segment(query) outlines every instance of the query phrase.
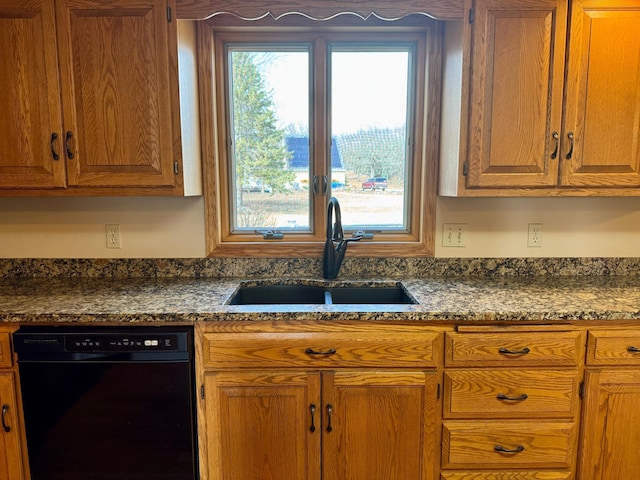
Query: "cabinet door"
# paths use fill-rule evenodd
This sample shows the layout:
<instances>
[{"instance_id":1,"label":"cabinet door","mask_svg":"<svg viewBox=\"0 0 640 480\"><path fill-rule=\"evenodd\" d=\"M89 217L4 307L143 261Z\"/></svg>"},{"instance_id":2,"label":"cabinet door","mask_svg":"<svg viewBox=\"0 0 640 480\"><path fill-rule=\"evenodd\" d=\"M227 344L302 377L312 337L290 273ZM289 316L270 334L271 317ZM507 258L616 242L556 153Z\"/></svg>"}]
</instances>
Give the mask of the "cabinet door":
<instances>
[{"instance_id":1,"label":"cabinet door","mask_svg":"<svg viewBox=\"0 0 640 480\"><path fill-rule=\"evenodd\" d=\"M22 480L25 478L22 464L22 459L20 445L20 437L18 427L18 416L16 410L17 403L15 391L14 374L11 372L0 372L0 407L2 410L2 425L0 428L0 478L4 480Z\"/></svg>"},{"instance_id":2,"label":"cabinet door","mask_svg":"<svg viewBox=\"0 0 640 480\"><path fill-rule=\"evenodd\" d=\"M342 371L323 375L323 480L430 480L434 478L434 469L437 465L435 453L436 431L436 395L437 383L435 374L416 371L373 372Z\"/></svg>"},{"instance_id":3,"label":"cabinet door","mask_svg":"<svg viewBox=\"0 0 640 480\"><path fill-rule=\"evenodd\" d=\"M320 374L288 371L284 372L264 371L260 372L229 372L207 373L205 377L207 437L207 459L210 480L320 480L320 438L322 430L320 422Z\"/></svg>"},{"instance_id":4,"label":"cabinet door","mask_svg":"<svg viewBox=\"0 0 640 480\"><path fill-rule=\"evenodd\" d=\"M62 115L59 84L55 21L53 0L0 0L0 104L3 110L0 119L0 188L48 188L65 186L65 165L61 141Z\"/></svg>"},{"instance_id":5,"label":"cabinet door","mask_svg":"<svg viewBox=\"0 0 640 480\"><path fill-rule=\"evenodd\" d=\"M68 146L67 165L69 186L141 187L174 185L174 162L171 121L171 89L170 54L177 42L175 20L170 21L167 8L170 4L163 0L115 0L107 2L96 0L61 0L56 2L61 75L63 90L65 142Z\"/></svg>"},{"instance_id":6,"label":"cabinet door","mask_svg":"<svg viewBox=\"0 0 640 480\"><path fill-rule=\"evenodd\" d=\"M640 457L637 453L637 447L640 442L640 416L638 410L640 403L640 373L636 370L604 370L602 371L587 371L585 383L585 400L583 414L583 428L579 474L580 480L596 480L629 479L637 478L640 470Z\"/></svg>"},{"instance_id":7,"label":"cabinet door","mask_svg":"<svg viewBox=\"0 0 640 480\"><path fill-rule=\"evenodd\" d=\"M636 0L579 0L572 3L572 15L570 35L569 58L562 155L562 183L566 185L599 187L603 186L640 187L640 2ZM573 135L573 141L569 140L568 135Z\"/></svg>"},{"instance_id":8,"label":"cabinet door","mask_svg":"<svg viewBox=\"0 0 640 480\"><path fill-rule=\"evenodd\" d=\"M468 158L467 188L542 187L556 185L558 180L558 158L556 137L560 131L564 71L567 12L567 0L540 0L525 2L518 0L476 0L472 28L472 58L469 147Z\"/></svg>"}]
</instances>

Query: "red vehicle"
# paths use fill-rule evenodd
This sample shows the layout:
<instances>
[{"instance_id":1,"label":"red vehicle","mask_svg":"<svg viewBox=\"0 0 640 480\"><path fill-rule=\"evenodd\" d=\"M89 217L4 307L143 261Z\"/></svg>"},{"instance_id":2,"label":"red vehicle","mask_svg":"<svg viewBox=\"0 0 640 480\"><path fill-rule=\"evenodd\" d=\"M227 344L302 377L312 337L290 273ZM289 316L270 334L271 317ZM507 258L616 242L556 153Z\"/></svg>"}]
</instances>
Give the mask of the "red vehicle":
<instances>
[{"instance_id":1,"label":"red vehicle","mask_svg":"<svg viewBox=\"0 0 640 480\"><path fill-rule=\"evenodd\" d=\"M362 190L380 190L384 191L388 187L388 183L386 177L371 177L362 183Z\"/></svg>"}]
</instances>

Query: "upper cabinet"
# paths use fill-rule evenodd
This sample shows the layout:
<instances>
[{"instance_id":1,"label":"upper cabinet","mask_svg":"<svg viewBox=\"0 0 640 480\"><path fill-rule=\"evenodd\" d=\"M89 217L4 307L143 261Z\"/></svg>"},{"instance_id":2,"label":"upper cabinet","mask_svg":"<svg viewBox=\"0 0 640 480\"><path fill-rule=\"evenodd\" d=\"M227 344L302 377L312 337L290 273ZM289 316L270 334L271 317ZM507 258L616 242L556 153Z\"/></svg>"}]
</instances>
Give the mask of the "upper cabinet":
<instances>
[{"instance_id":1,"label":"upper cabinet","mask_svg":"<svg viewBox=\"0 0 640 480\"><path fill-rule=\"evenodd\" d=\"M172 17L172 0L116 0L108 2L82 0L0 0L0 38L4 47L1 52L0 75L2 105L8 106L0 122L3 134L0 138L0 195L184 195L185 170L182 157L176 20Z\"/></svg>"},{"instance_id":2,"label":"upper cabinet","mask_svg":"<svg viewBox=\"0 0 640 480\"><path fill-rule=\"evenodd\" d=\"M564 119L562 162L560 181L562 185L585 187L640 187L640 0L585 0L572 3L572 9Z\"/></svg>"},{"instance_id":3,"label":"upper cabinet","mask_svg":"<svg viewBox=\"0 0 640 480\"><path fill-rule=\"evenodd\" d=\"M640 1L636 0L536 0L525 2L514 0L475 0L466 22L446 26L444 80L442 154L440 195L640 195L640 168L640 35ZM450 98L458 94L462 100L457 104Z\"/></svg>"}]
</instances>

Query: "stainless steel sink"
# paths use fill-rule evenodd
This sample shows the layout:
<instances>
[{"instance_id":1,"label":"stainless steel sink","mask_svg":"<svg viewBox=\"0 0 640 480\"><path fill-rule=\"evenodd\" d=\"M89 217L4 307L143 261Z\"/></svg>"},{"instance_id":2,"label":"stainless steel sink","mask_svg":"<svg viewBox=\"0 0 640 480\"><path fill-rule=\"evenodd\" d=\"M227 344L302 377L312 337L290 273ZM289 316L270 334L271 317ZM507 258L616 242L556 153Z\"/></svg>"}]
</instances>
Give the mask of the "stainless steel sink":
<instances>
[{"instance_id":1,"label":"stainless steel sink","mask_svg":"<svg viewBox=\"0 0 640 480\"><path fill-rule=\"evenodd\" d=\"M348 285L338 286L316 285L280 284L241 285L231 297L227 303L231 305L281 305L304 304L310 305L350 304L417 304L400 283L378 283L369 285Z\"/></svg>"}]
</instances>

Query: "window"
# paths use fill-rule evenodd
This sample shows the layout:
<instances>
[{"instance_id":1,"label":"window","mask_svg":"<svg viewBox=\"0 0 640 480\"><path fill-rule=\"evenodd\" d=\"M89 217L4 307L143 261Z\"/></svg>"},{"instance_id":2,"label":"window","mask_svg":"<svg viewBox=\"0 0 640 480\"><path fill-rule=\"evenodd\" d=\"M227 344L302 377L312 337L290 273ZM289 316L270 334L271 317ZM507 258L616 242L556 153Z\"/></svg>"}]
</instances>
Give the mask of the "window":
<instances>
[{"instance_id":1,"label":"window","mask_svg":"<svg viewBox=\"0 0 640 480\"><path fill-rule=\"evenodd\" d=\"M206 184L217 186L206 191L208 245L210 255L320 255L326 236L326 204L331 195L339 199L345 236L361 232L374 234L349 250L349 255L432 255L437 130L438 102L434 102L436 79L433 21L418 28L276 28L211 28L210 69L212 120L207 128L216 140L217 148L204 154L214 164L205 166ZM425 112L424 104L433 105Z\"/></svg>"}]
</instances>

